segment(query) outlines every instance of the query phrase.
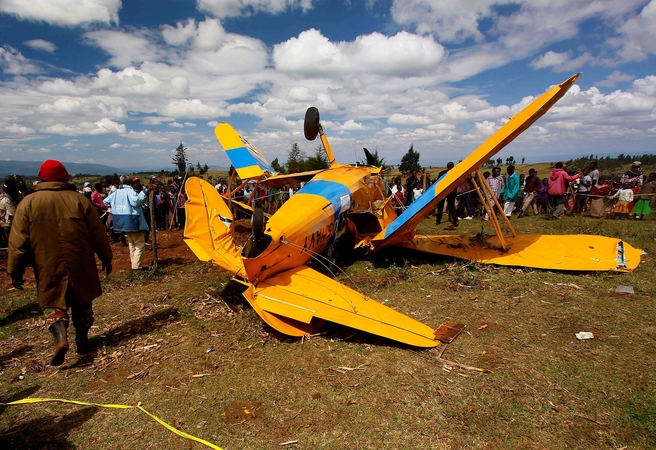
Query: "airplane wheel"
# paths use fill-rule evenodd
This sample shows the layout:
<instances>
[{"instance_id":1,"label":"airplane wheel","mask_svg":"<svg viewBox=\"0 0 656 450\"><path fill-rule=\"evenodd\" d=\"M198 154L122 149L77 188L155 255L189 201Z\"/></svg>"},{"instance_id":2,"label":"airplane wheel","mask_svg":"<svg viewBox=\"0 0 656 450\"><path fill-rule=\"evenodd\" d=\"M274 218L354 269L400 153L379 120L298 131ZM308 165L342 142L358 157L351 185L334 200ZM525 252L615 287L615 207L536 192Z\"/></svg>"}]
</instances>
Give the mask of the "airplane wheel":
<instances>
[{"instance_id":1,"label":"airplane wheel","mask_svg":"<svg viewBox=\"0 0 656 450\"><path fill-rule=\"evenodd\" d=\"M262 239L264 235L265 228L266 222L263 210L259 208L255 208L252 217L252 232L255 237L258 241Z\"/></svg>"},{"instance_id":2,"label":"airplane wheel","mask_svg":"<svg viewBox=\"0 0 656 450\"><path fill-rule=\"evenodd\" d=\"M319 127L319 119L320 121L319 110L315 107L311 107L307 109L304 122L304 132L306 139L311 141L316 139L318 133Z\"/></svg>"}]
</instances>

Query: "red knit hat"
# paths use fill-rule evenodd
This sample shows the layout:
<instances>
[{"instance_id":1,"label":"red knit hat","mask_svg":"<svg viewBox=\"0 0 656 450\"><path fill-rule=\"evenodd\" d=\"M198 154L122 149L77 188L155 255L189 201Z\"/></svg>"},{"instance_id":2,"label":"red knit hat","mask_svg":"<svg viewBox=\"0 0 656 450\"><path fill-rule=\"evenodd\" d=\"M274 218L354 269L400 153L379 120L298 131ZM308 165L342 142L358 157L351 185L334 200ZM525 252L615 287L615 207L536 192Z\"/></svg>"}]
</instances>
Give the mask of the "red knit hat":
<instances>
[{"instance_id":1,"label":"red knit hat","mask_svg":"<svg viewBox=\"0 0 656 450\"><path fill-rule=\"evenodd\" d=\"M70 175L62 163L56 160L47 160L40 165L40 170L38 174L38 178L44 181L67 181L70 177Z\"/></svg>"}]
</instances>

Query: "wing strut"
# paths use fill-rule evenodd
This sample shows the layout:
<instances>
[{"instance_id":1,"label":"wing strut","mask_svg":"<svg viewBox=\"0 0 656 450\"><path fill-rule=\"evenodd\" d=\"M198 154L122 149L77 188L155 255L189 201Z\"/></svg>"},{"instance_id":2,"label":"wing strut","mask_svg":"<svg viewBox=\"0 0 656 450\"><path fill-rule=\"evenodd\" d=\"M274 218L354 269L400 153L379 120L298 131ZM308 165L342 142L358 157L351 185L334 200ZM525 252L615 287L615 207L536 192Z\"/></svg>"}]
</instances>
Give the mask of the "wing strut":
<instances>
[{"instance_id":1,"label":"wing strut","mask_svg":"<svg viewBox=\"0 0 656 450\"><path fill-rule=\"evenodd\" d=\"M494 195L485 179L483 177L480 170L476 170L476 176L478 179L478 184L474 178L472 180L479 198L483 205L498 238L504 251L507 250L507 245L501 229L498 217L494 211L495 204L501 214L513 237L518 236L510 221L503 212L503 208Z\"/></svg>"}]
</instances>

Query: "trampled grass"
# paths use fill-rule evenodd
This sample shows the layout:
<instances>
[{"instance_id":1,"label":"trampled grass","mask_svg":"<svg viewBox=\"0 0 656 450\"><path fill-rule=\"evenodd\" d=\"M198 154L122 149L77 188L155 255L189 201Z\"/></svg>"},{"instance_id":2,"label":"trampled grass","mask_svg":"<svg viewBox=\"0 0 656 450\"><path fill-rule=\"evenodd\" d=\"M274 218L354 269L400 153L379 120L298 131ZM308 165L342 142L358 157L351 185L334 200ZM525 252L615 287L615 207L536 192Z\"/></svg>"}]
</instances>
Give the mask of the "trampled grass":
<instances>
[{"instance_id":1,"label":"trampled grass","mask_svg":"<svg viewBox=\"0 0 656 450\"><path fill-rule=\"evenodd\" d=\"M72 349L60 370L46 365L52 345L37 310L35 288L3 293L0 321L0 377L2 402L27 397L53 397L103 403L136 404L141 401L148 410L178 428L226 448L280 448L281 443L296 441L288 448L653 448L656 444L656 335L655 288L656 221L599 221L570 218L549 222L538 216L513 222L519 232L603 234L622 238L647 252L639 269L633 274L598 273L578 274L490 266L396 250L354 261L343 269L364 293L435 328L445 322L466 323L466 331L444 350L443 359L491 371L468 370L438 360L439 350L418 350L329 323L315 336L297 340L274 333L231 288L228 273L200 262L172 265L157 272L128 277L119 271L105 283L105 294L95 302L96 326L91 333L99 351L95 357L77 357ZM204 447L177 437L137 411L100 409L62 404L39 404L0 408L0 441L2 448L171 449ZM248 402L255 412L230 426L221 416L234 402ZM482 221L462 221L458 233L479 232ZM635 295L614 294L617 285L633 285ZM427 218L421 232L443 233ZM577 331L593 331L593 340L577 341Z\"/></svg>"}]
</instances>

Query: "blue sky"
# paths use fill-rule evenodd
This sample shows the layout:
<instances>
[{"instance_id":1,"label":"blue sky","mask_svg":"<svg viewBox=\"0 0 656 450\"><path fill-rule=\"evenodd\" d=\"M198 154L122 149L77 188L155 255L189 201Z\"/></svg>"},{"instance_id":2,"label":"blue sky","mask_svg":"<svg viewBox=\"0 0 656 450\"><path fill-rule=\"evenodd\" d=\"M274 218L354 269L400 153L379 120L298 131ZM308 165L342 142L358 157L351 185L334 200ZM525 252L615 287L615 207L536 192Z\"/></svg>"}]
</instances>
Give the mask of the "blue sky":
<instances>
[{"instance_id":1,"label":"blue sky","mask_svg":"<svg viewBox=\"0 0 656 450\"><path fill-rule=\"evenodd\" d=\"M389 1L241 0L0 0L0 160L46 160L101 163L117 167L170 167L173 151L182 140L192 160L216 167L230 165L213 134L213 126L223 121L231 123L271 160L284 160L294 141L310 155L318 145L303 138L303 115L308 106L317 106L338 161L347 162L362 159L362 147L377 149L389 164L397 164L412 143L420 153L422 165L441 165L464 158L534 97L577 72L584 72L578 84L546 115L498 155L536 161L560 159L583 154L653 153L656 134L656 0L497 0L393 0Z\"/></svg>"}]
</instances>

